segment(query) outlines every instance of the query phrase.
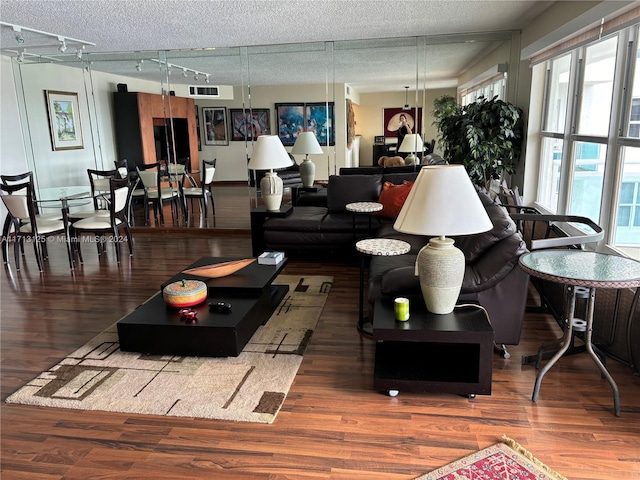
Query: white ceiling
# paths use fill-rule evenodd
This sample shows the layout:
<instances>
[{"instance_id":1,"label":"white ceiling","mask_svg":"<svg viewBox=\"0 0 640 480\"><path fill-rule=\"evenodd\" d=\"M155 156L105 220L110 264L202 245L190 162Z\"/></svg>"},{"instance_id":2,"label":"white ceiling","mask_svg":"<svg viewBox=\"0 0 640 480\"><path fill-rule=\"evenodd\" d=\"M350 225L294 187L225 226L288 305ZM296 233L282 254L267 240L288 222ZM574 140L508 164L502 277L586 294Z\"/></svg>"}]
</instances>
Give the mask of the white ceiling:
<instances>
[{"instance_id":1,"label":"white ceiling","mask_svg":"<svg viewBox=\"0 0 640 480\"><path fill-rule=\"evenodd\" d=\"M405 85L416 85L416 61L429 88L456 85L458 75L471 65L479 52L492 48L492 37L480 38L475 42L464 42L468 37L455 35L518 30L554 2L517 0L450 0L357 1L353 0L210 0L1 0L0 21L95 43L84 50L83 60L94 57L93 69L154 80L159 76L158 65L150 60L167 57L169 63L211 74L211 84L238 84L241 74L250 85L271 84L324 83L326 77L352 85L361 91L402 90ZM80 65L71 47L64 56L57 52L57 39L24 31L26 60L35 59L28 54L45 54ZM241 46L279 45L304 43L301 48L283 47L280 53L255 53L258 49L250 48L247 62L239 56ZM15 55L12 51L19 47L11 28L3 27L0 39L3 54ZM377 42L340 42L367 39L390 39L407 36L409 41ZM173 68L172 83L193 83L192 73L186 80ZM445 43L424 47L415 47L416 37L426 36L426 43ZM135 70L136 58L146 58L140 73ZM325 41L334 41L332 52L326 52ZM100 56L108 52L120 52L120 55ZM172 52L158 54L159 49Z\"/></svg>"}]
</instances>

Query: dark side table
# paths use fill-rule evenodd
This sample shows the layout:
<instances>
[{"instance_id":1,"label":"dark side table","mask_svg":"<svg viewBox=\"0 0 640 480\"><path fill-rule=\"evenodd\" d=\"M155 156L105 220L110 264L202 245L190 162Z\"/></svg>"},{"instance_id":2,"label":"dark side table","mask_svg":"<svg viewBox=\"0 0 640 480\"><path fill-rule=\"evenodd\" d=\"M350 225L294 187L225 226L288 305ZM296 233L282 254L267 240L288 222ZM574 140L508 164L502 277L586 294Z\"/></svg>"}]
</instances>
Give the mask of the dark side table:
<instances>
[{"instance_id":1,"label":"dark side table","mask_svg":"<svg viewBox=\"0 0 640 480\"><path fill-rule=\"evenodd\" d=\"M408 321L395 321L394 299L378 299L374 305L373 338L376 342L374 378L374 388L387 391L390 396L396 396L400 390L412 392L442 392L466 395L472 398L477 394L491 394L494 331L486 311L477 305L459 306L450 314L433 314L427 310L422 298L412 300L410 306L410 317Z\"/></svg>"},{"instance_id":2,"label":"dark side table","mask_svg":"<svg viewBox=\"0 0 640 480\"><path fill-rule=\"evenodd\" d=\"M250 216L252 243L252 255L255 257L259 256L265 249L264 234L263 226L266 219L270 217L288 217L293 211L293 206L288 204L286 205L282 205L278 211L268 211L264 205L251 209Z\"/></svg>"},{"instance_id":3,"label":"dark side table","mask_svg":"<svg viewBox=\"0 0 640 480\"><path fill-rule=\"evenodd\" d=\"M563 325L564 331L560 343L560 348L537 375L531 400L536 403L543 377L564 354L569 348L573 334L573 324L575 308L575 287L587 287L589 291L587 302L586 328L584 341L587 352L611 386L614 399L614 415L620 416L619 390L615 382L595 352L592 342L593 320L596 288L631 288L640 286L640 262L624 257L580 250L539 250L521 256L519 260L520 267L531 276L557 283L567 285Z\"/></svg>"}]
</instances>

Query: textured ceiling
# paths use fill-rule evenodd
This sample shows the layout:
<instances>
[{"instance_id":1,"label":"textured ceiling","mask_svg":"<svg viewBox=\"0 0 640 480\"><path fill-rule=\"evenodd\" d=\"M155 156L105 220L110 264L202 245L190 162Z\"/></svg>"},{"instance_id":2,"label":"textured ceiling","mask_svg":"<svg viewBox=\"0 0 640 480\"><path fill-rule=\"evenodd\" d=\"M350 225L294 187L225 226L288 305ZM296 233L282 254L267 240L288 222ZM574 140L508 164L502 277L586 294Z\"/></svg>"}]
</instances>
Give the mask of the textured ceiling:
<instances>
[{"instance_id":1,"label":"textured ceiling","mask_svg":"<svg viewBox=\"0 0 640 480\"><path fill-rule=\"evenodd\" d=\"M151 59L169 57L169 63L211 74L211 84L238 84L241 74L253 85L267 84L323 83L326 77L350 84L364 91L397 89L416 84L416 65L425 73L423 78L431 87L455 85L457 75L470 65L479 52L496 45L490 38L471 43L458 41L461 37L454 37L451 44L424 47L415 45L415 37L426 36L439 42L453 34L473 34L484 32L518 30L552 3L537 1L507 1L485 0L448 1L406 0L401 1L303 0L260 1L200 0L3 0L0 9L0 21L96 43L84 50L83 59L94 57L93 69L131 76L157 80L159 69ZM79 64L71 47L63 57L57 51L57 40L24 31L27 61L35 59L28 54L46 54L57 59ZM242 49L230 47L294 44L304 43L303 48L282 47L282 52L256 53L257 49L248 49L248 61L240 57ZM0 39L3 53L8 54L18 46L11 29L3 27ZM340 42L362 39L390 39L395 37L414 37L405 42ZM192 78L183 79L179 70L172 69L174 83L194 83ZM140 73L135 70L136 58L146 58ZM102 52L131 52L126 55L109 56L108 62ZM323 41L336 41L332 51L327 51ZM158 50L172 50L158 55Z\"/></svg>"}]
</instances>

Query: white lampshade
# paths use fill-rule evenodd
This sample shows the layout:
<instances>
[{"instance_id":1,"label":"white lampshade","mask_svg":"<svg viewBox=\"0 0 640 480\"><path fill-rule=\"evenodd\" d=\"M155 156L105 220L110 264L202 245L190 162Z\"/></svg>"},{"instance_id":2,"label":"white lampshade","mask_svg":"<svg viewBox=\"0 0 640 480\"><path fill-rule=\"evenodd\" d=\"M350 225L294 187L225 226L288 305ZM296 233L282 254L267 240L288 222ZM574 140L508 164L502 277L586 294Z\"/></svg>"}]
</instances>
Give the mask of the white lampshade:
<instances>
[{"instance_id":1,"label":"white lampshade","mask_svg":"<svg viewBox=\"0 0 640 480\"><path fill-rule=\"evenodd\" d=\"M440 165L422 167L393 227L396 231L412 234L430 236L440 236L447 235L451 236L473 234L490 230L493 226L463 165Z\"/></svg>"},{"instance_id":2,"label":"white lampshade","mask_svg":"<svg viewBox=\"0 0 640 480\"><path fill-rule=\"evenodd\" d=\"M465 272L465 258L463 253L453 245L454 241L444 235L465 235L478 233L490 230L493 225L463 165L439 165L437 166L426 166L421 169L393 227L397 231L415 235L434 236L425 247L421 249L416 258L416 275L420 275L420 284L427 309L434 314L447 314L452 312L459 296Z\"/></svg>"},{"instance_id":3,"label":"white lampshade","mask_svg":"<svg viewBox=\"0 0 640 480\"><path fill-rule=\"evenodd\" d=\"M277 135L264 135L258 137L253 150L248 166L249 169L256 170L266 170L289 167L293 163L280 139Z\"/></svg>"},{"instance_id":4,"label":"white lampshade","mask_svg":"<svg viewBox=\"0 0 640 480\"><path fill-rule=\"evenodd\" d=\"M322 154L324 153L316 138L315 134L312 132L303 132L299 134L291 151L292 154Z\"/></svg>"},{"instance_id":5,"label":"white lampshade","mask_svg":"<svg viewBox=\"0 0 640 480\"><path fill-rule=\"evenodd\" d=\"M292 154L306 154L304 161L299 165L299 169L302 181L304 187L310 187L313 185L315 177L315 165L309 158L309 154L320 154L324 153L318 142L314 132L303 132L299 134L291 151Z\"/></svg>"},{"instance_id":6,"label":"white lampshade","mask_svg":"<svg viewBox=\"0 0 640 480\"><path fill-rule=\"evenodd\" d=\"M283 184L282 180L273 169L283 168L291 166L293 162L284 147L279 137L274 135L264 136L259 136L254 147L253 152L247 168L254 170L269 170L260 181L260 189L263 200L268 211L278 211L281 207L283 192Z\"/></svg>"},{"instance_id":7,"label":"white lampshade","mask_svg":"<svg viewBox=\"0 0 640 480\"><path fill-rule=\"evenodd\" d=\"M421 136L418 134L407 134L404 138L402 143L398 149L398 152L409 153L423 152L424 146Z\"/></svg>"}]
</instances>

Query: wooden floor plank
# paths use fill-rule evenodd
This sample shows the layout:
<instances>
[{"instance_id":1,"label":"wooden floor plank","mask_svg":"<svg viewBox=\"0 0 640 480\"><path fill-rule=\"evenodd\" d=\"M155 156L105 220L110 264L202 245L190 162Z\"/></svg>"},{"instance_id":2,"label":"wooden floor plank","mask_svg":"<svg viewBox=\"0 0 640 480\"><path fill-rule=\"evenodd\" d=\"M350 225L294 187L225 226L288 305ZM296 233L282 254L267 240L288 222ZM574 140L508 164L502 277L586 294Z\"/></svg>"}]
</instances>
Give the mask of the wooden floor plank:
<instances>
[{"instance_id":1,"label":"wooden floor plank","mask_svg":"<svg viewBox=\"0 0 640 480\"><path fill-rule=\"evenodd\" d=\"M1 479L88 479L92 478L171 479L262 479L407 480L496 442L505 434L522 444L542 461L573 480L640 479L640 380L627 366L610 359L607 364L620 389L622 417L614 417L611 389L586 354L563 358L543 379L538 403L530 402L536 369L520 362L521 357L536 351L538 345L561 334L551 315L527 312L520 345L510 347L511 359L494 356L492 394L471 399L457 395L400 393L396 398L373 390L374 343L356 333L359 264L354 253L353 261L336 262L329 258L293 258L285 268L286 275L334 275L334 285L289 394L276 420L272 425L31 407L1 404ZM135 255L117 264L112 247L102 259L93 247L83 249L85 263L70 273L63 245L51 244L44 273L38 273L31 248L26 250L26 267L19 272L6 265L1 275L1 396L2 400L129 312L157 291L161 283L202 255L247 257L252 249L249 235L218 231L177 231L137 228L134 237Z\"/></svg>"}]
</instances>

